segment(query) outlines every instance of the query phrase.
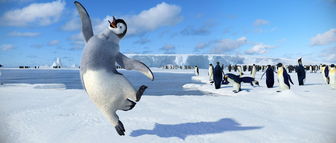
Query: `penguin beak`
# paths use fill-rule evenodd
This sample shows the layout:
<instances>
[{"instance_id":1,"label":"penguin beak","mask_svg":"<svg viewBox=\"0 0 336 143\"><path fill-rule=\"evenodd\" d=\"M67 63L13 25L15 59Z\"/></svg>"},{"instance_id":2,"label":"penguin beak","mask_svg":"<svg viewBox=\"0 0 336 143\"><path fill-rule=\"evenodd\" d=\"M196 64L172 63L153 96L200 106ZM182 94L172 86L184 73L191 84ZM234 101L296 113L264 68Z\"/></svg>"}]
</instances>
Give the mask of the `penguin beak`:
<instances>
[{"instance_id":1,"label":"penguin beak","mask_svg":"<svg viewBox=\"0 0 336 143\"><path fill-rule=\"evenodd\" d=\"M116 20L114 16L113 17L113 21L112 22L108 20L108 21L110 25L110 27L114 28L118 27L116 25Z\"/></svg>"}]
</instances>

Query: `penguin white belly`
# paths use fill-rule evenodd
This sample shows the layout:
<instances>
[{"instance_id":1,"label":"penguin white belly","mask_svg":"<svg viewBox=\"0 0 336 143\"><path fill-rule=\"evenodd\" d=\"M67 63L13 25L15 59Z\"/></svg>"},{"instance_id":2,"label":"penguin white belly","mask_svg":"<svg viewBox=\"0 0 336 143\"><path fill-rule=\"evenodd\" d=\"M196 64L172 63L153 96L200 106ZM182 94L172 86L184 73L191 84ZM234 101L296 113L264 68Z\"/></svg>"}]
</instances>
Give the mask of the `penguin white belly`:
<instances>
[{"instance_id":1,"label":"penguin white belly","mask_svg":"<svg viewBox=\"0 0 336 143\"><path fill-rule=\"evenodd\" d=\"M252 70L252 72L251 76L254 78L255 78L256 72L256 70Z\"/></svg>"},{"instance_id":2,"label":"penguin white belly","mask_svg":"<svg viewBox=\"0 0 336 143\"><path fill-rule=\"evenodd\" d=\"M330 70L329 79L330 77L330 85L332 88L336 88L336 75L335 75L336 73L336 69L332 69L334 70Z\"/></svg>"},{"instance_id":3,"label":"penguin white belly","mask_svg":"<svg viewBox=\"0 0 336 143\"><path fill-rule=\"evenodd\" d=\"M105 111L116 110L122 106L124 100L128 98L134 101L136 100L136 92L134 88L129 82L126 78L121 75L112 73L113 72L108 72L104 70L96 70L98 71L91 70L87 70L83 75L83 79L85 86L87 92L89 96L93 101L101 110Z\"/></svg>"},{"instance_id":4,"label":"penguin white belly","mask_svg":"<svg viewBox=\"0 0 336 143\"><path fill-rule=\"evenodd\" d=\"M237 91L237 92L241 90L241 86L240 83L238 83L233 80L229 78L228 77L228 81L233 87L233 89Z\"/></svg>"},{"instance_id":5,"label":"penguin white belly","mask_svg":"<svg viewBox=\"0 0 336 143\"><path fill-rule=\"evenodd\" d=\"M287 86L284 82L284 77L282 75L278 75L278 77L279 85L280 89L284 90L289 89L288 84Z\"/></svg>"},{"instance_id":6,"label":"penguin white belly","mask_svg":"<svg viewBox=\"0 0 336 143\"><path fill-rule=\"evenodd\" d=\"M213 70L211 69L210 68L208 72L209 74L209 81L213 81Z\"/></svg>"}]
</instances>

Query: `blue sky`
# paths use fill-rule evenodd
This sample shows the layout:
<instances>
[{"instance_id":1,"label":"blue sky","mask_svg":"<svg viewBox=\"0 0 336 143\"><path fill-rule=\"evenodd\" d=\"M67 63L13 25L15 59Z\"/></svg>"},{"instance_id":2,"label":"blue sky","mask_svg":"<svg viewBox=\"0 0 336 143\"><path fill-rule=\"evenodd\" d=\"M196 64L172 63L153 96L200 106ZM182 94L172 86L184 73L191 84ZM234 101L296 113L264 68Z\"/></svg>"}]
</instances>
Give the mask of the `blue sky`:
<instances>
[{"instance_id":1,"label":"blue sky","mask_svg":"<svg viewBox=\"0 0 336 143\"><path fill-rule=\"evenodd\" d=\"M86 8L92 20L95 34L97 34L109 25L107 20L114 16L125 19L128 25L128 33L120 43L122 53L152 54L215 54L238 55L248 55L279 58L291 58L296 59L300 57L312 61L336 63L336 0L304 0L299 1L287 0L226 0L210 1L176 0L158 1L150 0L142 1L128 0L116 1L112 0L98 1L81 1ZM80 29L81 24L76 10L73 1L57 0L0 0L0 64L10 67L21 65L50 65L59 56L65 65L78 65L84 44Z\"/></svg>"}]
</instances>

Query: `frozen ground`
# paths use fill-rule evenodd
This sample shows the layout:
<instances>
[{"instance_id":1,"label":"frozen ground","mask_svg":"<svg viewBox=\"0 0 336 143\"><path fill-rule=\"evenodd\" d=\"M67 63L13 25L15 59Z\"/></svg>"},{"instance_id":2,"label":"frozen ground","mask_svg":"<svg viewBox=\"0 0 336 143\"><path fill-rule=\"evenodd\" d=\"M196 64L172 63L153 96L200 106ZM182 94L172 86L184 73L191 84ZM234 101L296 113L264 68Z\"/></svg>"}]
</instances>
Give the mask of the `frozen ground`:
<instances>
[{"instance_id":1,"label":"frozen ground","mask_svg":"<svg viewBox=\"0 0 336 143\"><path fill-rule=\"evenodd\" d=\"M161 90L166 87L175 88L174 82L162 82L154 89L152 96L144 96L133 110L126 112L120 111L118 113L126 128L126 136L121 137L117 135L114 128L105 119L91 102L88 97L82 89L66 89L64 84L7 84L0 86L0 142L19 143L71 143L75 142L86 143L99 142L128 143L139 142L144 143L173 142L205 142L264 143L284 142L299 143L336 143L336 113L336 91L325 85L319 73L307 73L306 86L297 86L296 75L291 74L295 84L290 91L277 92L277 82L275 88L269 89L265 87L264 80L260 82L262 87L252 87L248 84L244 84L240 93L234 94L231 87L227 85L216 91L207 81L206 70L201 70L201 75L197 77L192 77L196 81L186 80L183 86L181 82L177 85L182 87L173 90L188 94L183 96L179 95L164 95L167 90ZM183 90L199 90L203 95L189 94ZM181 70L179 74L192 78L189 74ZM167 79L174 74L165 74ZM164 72L160 68L154 71ZM260 79L261 72L256 77ZM154 96L156 92L159 96ZM174 81L179 79L170 79Z\"/></svg>"}]
</instances>

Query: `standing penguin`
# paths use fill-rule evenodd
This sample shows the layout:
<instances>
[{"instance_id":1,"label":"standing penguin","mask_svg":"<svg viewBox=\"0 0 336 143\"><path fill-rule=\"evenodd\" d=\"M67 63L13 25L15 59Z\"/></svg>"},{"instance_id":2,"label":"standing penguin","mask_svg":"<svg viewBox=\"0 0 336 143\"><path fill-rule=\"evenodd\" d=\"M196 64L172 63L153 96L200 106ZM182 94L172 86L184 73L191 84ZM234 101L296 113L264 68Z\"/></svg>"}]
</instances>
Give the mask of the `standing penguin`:
<instances>
[{"instance_id":1,"label":"standing penguin","mask_svg":"<svg viewBox=\"0 0 336 143\"><path fill-rule=\"evenodd\" d=\"M330 80L329 75L329 69L328 65L322 65L321 69L323 77L326 83L329 84Z\"/></svg>"},{"instance_id":2,"label":"standing penguin","mask_svg":"<svg viewBox=\"0 0 336 143\"><path fill-rule=\"evenodd\" d=\"M283 67L282 63L278 63L277 66L277 74L278 78L279 86L281 90L285 90L290 89L290 85L289 83L290 81L293 85L293 83L290 76L287 72L285 68Z\"/></svg>"},{"instance_id":3,"label":"standing penguin","mask_svg":"<svg viewBox=\"0 0 336 143\"><path fill-rule=\"evenodd\" d=\"M330 82L330 86L335 89L336 89L336 68L334 64L331 64L329 74Z\"/></svg>"},{"instance_id":4,"label":"standing penguin","mask_svg":"<svg viewBox=\"0 0 336 143\"><path fill-rule=\"evenodd\" d=\"M96 105L103 114L114 127L119 135L125 135L125 129L116 112L117 110L130 111L140 99L147 87L148 86L142 85L137 91L132 85L123 75L116 70L116 62L123 68L130 70L138 70L152 80L155 79L150 69L143 63L129 58L119 52L119 42L125 35L127 31L127 25L124 20L113 18L112 22L108 20L107 28L101 33L95 36L93 33L90 17L84 7L79 2L75 1L75 4L80 15L82 23L82 32L86 42L81 61L80 69L80 73L84 89L85 89L90 98Z\"/></svg>"},{"instance_id":5,"label":"standing penguin","mask_svg":"<svg viewBox=\"0 0 336 143\"><path fill-rule=\"evenodd\" d=\"M213 75L214 75L213 78L214 76L215 89L219 89L221 87L222 79L223 78L222 73L223 73L222 70L221 65L220 67L219 63L218 61L215 67Z\"/></svg>"},{"instance_id":6,"label":"standing penguin","mask_svg":"<svg viewBox=\"0 0 336 143\"><path fill-rule=\"evenodd\" d=\"M298 64L299 64L296 68L297 75L299 84L300 86L303 85L304 85L304 81L306 77L306 74L305 69L302 64L302 58L299 58L298 60Z\"/></svg>"},{"instance_id":7,"label":"standing penguin","mask_svg":"<svg viewBox=\"0 0 336 143\"><path fill-rule=\"evenodd\" d=\"M267 69L266 70L261 77L261 80L264 75L266 72L266 84L268 88L272 88L274 84L274 71L271 65L267 65Z\"/></svg>"},{"instance_id":8,"label":"standing penguin","mask_svg":"<svg viewBox=\"0 0 336 143\"><path fill-rule=\"evenodd\" d=\"M200 75L199 74L199 70L198 66L195 66L194 70L196 71L194 71L196 76Z\"/></svg>"},{"instance_id":9,"label":"standing penguin","mask_svg":"<svg viewBox=\"0 0 336 143\"><path fill-rule=\"evenodd\" d=\"M243 75L243 70L241 65L238 65L237 69L240 77L241 76Z\"/></svg>"},{"instance_id":10,"label":"standing penguin","mask_svg":"<svg viewBox=\"0 0 336 143\"><path fill-rule=\"evenodd\" d=\"M209 64L208 74L210 83L211 83L215 82L213 80L213 76L214 68L212 64Z\"/></svg>"},{"instance_id":11,"label":"standing penguin","mask_svg":"<svg viewBox=\"0 0 336 143\"><path fill-rule=\"evenodd\" d=\"M256 65L254 63L252 66L251 76L254 78L255 78L256 72Z\"/></svg>"}]
</instances>

